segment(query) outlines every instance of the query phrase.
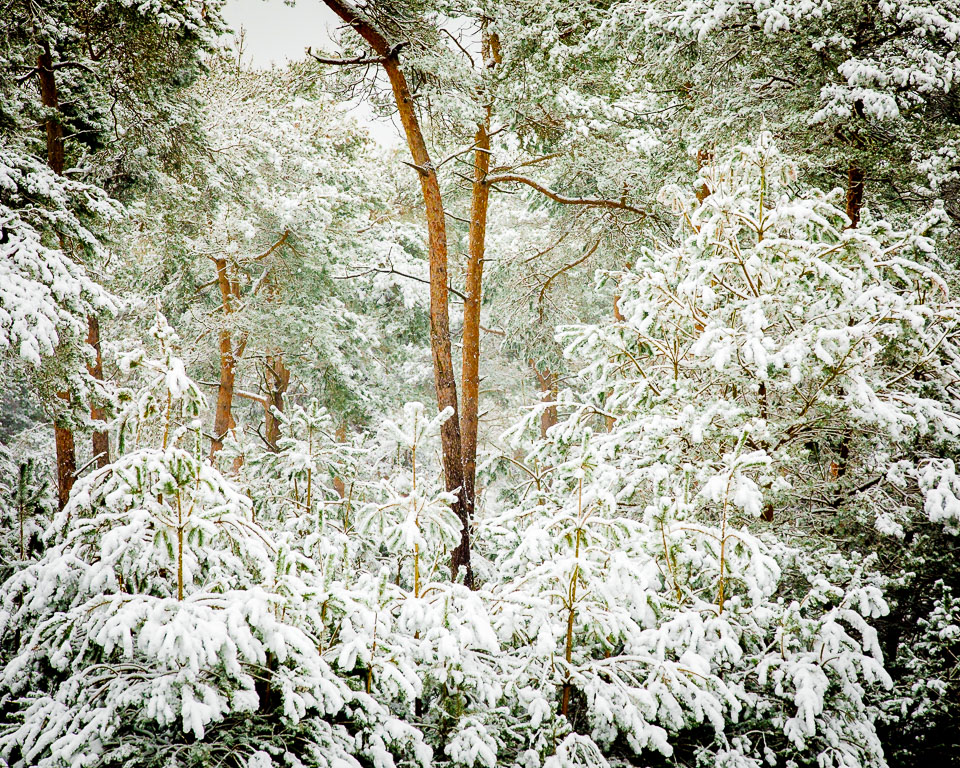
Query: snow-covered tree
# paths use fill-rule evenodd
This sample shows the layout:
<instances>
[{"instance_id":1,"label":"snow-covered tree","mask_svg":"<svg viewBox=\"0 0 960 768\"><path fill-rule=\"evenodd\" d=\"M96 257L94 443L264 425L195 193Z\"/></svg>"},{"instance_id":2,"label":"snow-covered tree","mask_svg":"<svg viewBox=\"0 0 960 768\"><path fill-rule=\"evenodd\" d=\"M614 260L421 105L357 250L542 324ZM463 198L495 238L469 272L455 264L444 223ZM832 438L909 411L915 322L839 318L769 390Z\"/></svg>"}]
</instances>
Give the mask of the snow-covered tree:
<instances>
[{"instance_id":1,"label":"snow-covered tree","mask_svg":"<svg viewBox=\"0 0 960 768\"><path fill-rule=\"evenodd\" d=\"M197 417L204 398L176 355L177 337L160 314L150 332L160 348L156 358L139 351L124 361L149 370L152 381L132 398L124 421L130 449L109 465L83 478L47 533L49 547L41 559L24 567L6 582L0 595L2 643L13 651L0 679L7 724L0 734L0 752L9 765L202 765L227 757L243 765L359 765L361 760L383 768L395 765L390 750L425 761L430 753L415 733L368 696L352 691L323 659L314 639L316 627L285 606L294 596L275 591L276 547L267 531L252 520L250 500L206 461L200 440Z\"/></svg>"},{"instance_id":2,"label":"snow-covered tree","mask_svg":"<svg viewBox=\"0 0 960 768\"><path fill-rule=\"evenodd\" d=\"M552 672L537 675L541 712L565 712L577 730L586 729L602 749L656 750L692 761L763 761L768 747L780 756L827 765L883 765L869 688L889 684L872 619L887 613L875 560L823 547L826 539L809 535L864 524L892 537L924 518L950 526L949 465L937 456L956 439L958 424L949 387L954 378L956 311L943 280L922 263L933 258L928 231L942 216L935 211L907 232L871 220L852 230L833 193L792 191L795 172L765 135L704 170L709 195L699 202L692 186L666 188L661 196L677 215L677 235L657 248L645 249L629 273L617 273L622 321L571 327L559 334L573 359L586 361L577 388L561 394L562 419L525 460L544 468L521 506L490 525L489 535L508 589L530 596L503 618Z\"/></svg>"}]
</instances>

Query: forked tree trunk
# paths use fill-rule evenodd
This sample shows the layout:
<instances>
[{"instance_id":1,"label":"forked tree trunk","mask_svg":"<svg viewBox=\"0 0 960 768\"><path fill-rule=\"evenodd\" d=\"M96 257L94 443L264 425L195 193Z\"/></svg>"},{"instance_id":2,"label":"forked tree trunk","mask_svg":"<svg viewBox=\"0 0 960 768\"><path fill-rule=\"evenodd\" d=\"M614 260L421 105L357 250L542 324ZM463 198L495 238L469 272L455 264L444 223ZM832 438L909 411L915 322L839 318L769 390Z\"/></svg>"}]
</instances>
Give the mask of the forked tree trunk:
<instances>
[{"instance_id":1,"label":"forked tree trunk","mask_svg":"<svg viewBox=\"0 0 960 768\"><path fill-rule=\"evenodd\" d=\"M290 372L285 366L282 355L279 351L266 355L266 360L264 374L266 386L265 401L265 436L270 452L278 452L278 442L281 436L279 419L274 415L273 408L283 414L284 410L284 396L289 386Z\"/></svg>"},{"instance_id":2,"label":"forked tree trunk","mask_svg":"<svg viewBox=\"0 0 960 768\"><path fill-rule=\"evenodd\" d=\"M454 413L441 427L442 458L447 491L458 491L459 499L453 507L462 524L462 538L451 557L451 575L456 579L462 571L464 583L472 586L473 576L470 563L469 530L470 520L467 509L462 500L464 488L461 437L456 385L451 352L448 306L448 264L444 209L438 179L415 110L413 98L399 60L398 51L373 24L357 15L352 5L342 0L324 0L325 4L362 37L378 56L390 83L414 166L419 174L428 230L429 251L431 347L438 409L452 408Z\"/></svg>"}]
</instances>

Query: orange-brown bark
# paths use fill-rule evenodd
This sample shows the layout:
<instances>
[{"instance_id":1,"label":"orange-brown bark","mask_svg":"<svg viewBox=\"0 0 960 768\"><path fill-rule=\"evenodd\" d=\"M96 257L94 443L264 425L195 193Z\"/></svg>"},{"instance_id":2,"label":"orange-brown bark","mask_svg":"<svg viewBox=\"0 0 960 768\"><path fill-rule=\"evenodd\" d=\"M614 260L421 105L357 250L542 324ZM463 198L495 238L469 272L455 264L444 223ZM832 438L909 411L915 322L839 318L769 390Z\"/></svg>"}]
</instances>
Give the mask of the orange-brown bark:
<instances>
[{"instance_id":1,"label":"orange-brown bark","mask_svg":"<svg viewBox=\"0 0 960 768\"><path fill-rule=\"evenodd\" d=\"M486 227L489 198L489 186L486 181L490 160L490 142L486 124L478 127L475 141L474 174L469 231L463 324L462 396L463 404L461 420L464 490L464 503L471 518L475 507L476 460L478 437L479 403L480 318L482 299L482 276L484 261Z\"/></svg>"},{"instance_id":2,"label":"orange-brown bark","mask_svg":"<svg viewBox=\"0 0 960 768\"><path fill-rule=\"evenodd\" d=\"M235 383L236 356L230 329L226 325L219 331L220 372L213 433L211 444L211 459L223 448L223 437L236 426L232 413L233 394ZM225 257L213 257L217 275L217 279L220 290L225 324L233 311L233 304L238 288L229 276Z\"/></svg>"},{"instance_id":3,"label":"orange-brown bark","mask_svg":"<svg viewBox=\"0 0 960 768\"><path fill-rule=\"evenodd\" d=\"M421 129L408 83L399 61L398 46L392 45L372 23L356 14L352 6L339 0L324 0L325 4L364 39L378 56L390 83L410 153L419 176L427 221L429 250L431 347L438 408L453 408L453 415L441 427L442 458L447 491L463 492L463 467L459 412L451 349L448 306L448 259L444 209L438 179ZM459 500L454 509L462 523L462 538L451 557L451 574L456 579L462 570L464 583L472 585L473 577L470 562L469 533L470 520L465 505Z\"/></svg>"},{"instance_id":4,"label":"orange-brown bark","mask_svg":"<svg viewBox=\"0 0 960 768\"><path fill-rule=\"evenodd\" d=\"M340 498L342 499L346 498L346 487L343 478L336 476L333 480L334 489ZM335 432L335 436L338 442L346 442L347 426L345 421L341 421L338 426Z\"/></svg>"},{"instance_id":5,"label":"orange-brown bark","mask_svg":"<svg viewBox=\"0 0 960 768\"><path fill-rule=\"evenodd\" d=\"M99 321L94 315L88 315L88 331L87 342L95 351L95 361L93 365L88 365L88 370L91 375L98 380L103 380L103 368L101 350ZM96 457L96 464L100 469L110 464L110 445L108 432L104 430L95 430L92 439L94 456ZM91 403L91 420L101 422L105 420L103 409Z\"/></svg>"},{"instance_id":6,"label":"orange-brown bark","mask_svg":"<svg viewBox=\"0 0 960 768\"><path fill-rule=\"evenodd\" d=\"M536 376L539 388L543 392L542 401L555 401L557 394L557 375L548 368L540 369L537 365L535 360L531 359L530 364ZM547 430L558 422L558 414L556 405L550 405L541 413L540 424L541 437L546 437Z\"/></svg>"},{"instance_id":7,"label":"orange-brown bark","mask_svg":"<svg viewBox=\"0 0 960 768\"><path fill-rule=\"evenodd\" d=\"M54 423L57 471L58 507L62 510L67 502L74 483L77 469L74 436L71 430L56 422ZM70 397L69 392L61 392L57 394L61 399L69 401Z\"/></svg>"},{"instance_id":8,"label":"orange-brown bark","mask_svg":"<svg viewBox=\"0 0 960 768\"><path fill-rule=\"evenodd\" d=\"M57 86L49 46L45 46L37 61L37 72L40 85L41 102L46 107L52 110L59 110ZM59 120L50 116L45 122L47 158L49 167L58 175L63 175L65 160L64 137L63 126Z\"/></svg>"}]
</instances>

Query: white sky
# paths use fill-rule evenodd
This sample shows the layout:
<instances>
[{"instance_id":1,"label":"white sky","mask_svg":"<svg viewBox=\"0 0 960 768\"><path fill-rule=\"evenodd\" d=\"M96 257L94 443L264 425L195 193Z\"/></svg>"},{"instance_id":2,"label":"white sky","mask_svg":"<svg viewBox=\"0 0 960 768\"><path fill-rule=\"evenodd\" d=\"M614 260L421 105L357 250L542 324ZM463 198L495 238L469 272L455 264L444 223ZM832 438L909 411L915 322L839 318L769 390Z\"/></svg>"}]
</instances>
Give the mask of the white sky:
<instances>
[{"instance_id":1,"label":"white sky","mask_svg":"<svg viewBox=\"0 0 960 768\"><path fill-rule=\"evenodd\" d=\"M315 51L332 48L331 33L337 28L339 20L320 0L302 0L293 7L286 5L280 0L228 0L224 10L224 17L236 33L242 27L245 31L244 49L256 66L267 67L273 64L282 64L289 60L302 58L306 47L312 46Z\"/></svg>"},{"instance_id":2,"label":"white sky","mask_svg":"<svg viewBox=\"0 0 960 768\"><path fill-rule=\"evenodd\" d=\"M293 8L279 0L227 0L223 16L236 34L244 29L244 51L249 62L258 67L268 67L304 57L306 47L311 46L315 52L334 49L332 37L342 22L319 0L299 0ZM398 128L389 120L375 119L369 105L361 104L350 105L349 113L366 126L375 140L382 145L392 147L400 143Z\"/></svg>"}]
</instances>

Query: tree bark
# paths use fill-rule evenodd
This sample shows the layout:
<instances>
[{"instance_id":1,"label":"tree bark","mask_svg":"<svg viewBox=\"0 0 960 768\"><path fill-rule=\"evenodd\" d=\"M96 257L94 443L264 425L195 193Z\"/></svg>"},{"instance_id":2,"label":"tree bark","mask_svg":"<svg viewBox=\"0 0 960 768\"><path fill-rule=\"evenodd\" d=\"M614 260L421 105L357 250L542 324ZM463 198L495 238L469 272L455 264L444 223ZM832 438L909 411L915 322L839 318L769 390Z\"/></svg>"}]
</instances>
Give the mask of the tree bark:
<instances>
[{"instance_id":1,"label":"tree bark","mask_svg":"<svg viewBox=\"0 0 960 768\"><path fill-rule=\"evenodd\" d=\"M477 128L474 147L474 172L468 240L468 257L463 314L463 353L461 383L463 408L461 420L464 484L464 502L467 518L472 520L476 506L476 458L478 441L479 399L480 324L482 301L482 280L490 190L488 179L490 164L490 130L491 106L489 102L485 105L484 120ZM498 35L488 33L485 27L482 32L482 57L485 70L494 67L500 60Z\"/></svg>"},{"instance_id":2,"label":"tree bark","mask_svg":"<svg viewBox=\"0 0 960 768\"><path fill-rule=\"evenodd\" d=\"M858 228L863 201L865 175L863 170L853 162L848 169L848 184L846 196L846 213L851 222L848 228Z\"/></svg>"},{"instance_id":3,"label":"tree bark","mask_svg":"<svg viewBox=\"0 0 960 768\"><path fill-rule=\"evenodd\" d=\"M280 412L284 412L284 396L289 386L290 372L285 366L282 355L278 350L273 353L267 355L264 373L266 386L265 415L265 437L270 451L276 453L278 449L278 442L281 436L279 419L273 413L274 408Z\"/></svg>"},{"instance_id":4,"label":"tree bark","mask_svg":"<svg viewBox=\"0 0 960 768\"><path fill-rule=\"evenodd\" d=\"M57 85L53 68L52 56L48 45L44 43L44 51L39 56L37 62L37 71L40 84L41 101L44 106L52 110L59 110ZM65 160L64 137L63 127L60 121L53 117L48 117L45 122L47 155L48 165L57 175L62 175L64 171Z\"/></svg>"},{"instance_id":5,"label":"tree bark","mask_svg":"<svg viewBox=\"0 0 960 768\"><path fill-rule=\"evenodd\" d=\"M236 358L229 327L223 327L219 333L220 372L213 433L214 437L211 442L211 460L222 449L224 436L236 426L232 413L232 406L235 377ZM225 323L232 312L232 302L235 291L227 271L226 258L214 257L218 283L220 289Z\"/></svg>"},{"instance_id":6,"label":"tree bark","mask_svg":"<svg viewBox=\"0 0 960 768\"><path fill-rule=\"evenodd\" d=\"M702 170L704 166L713 162L713 152L703 149L698 150L696 159L698 170ZM695 193L698 203L703 203L706 198L710 195L710 189L705 182L695 189Z\"/></svg>"},{"instance_id":7,"label":"tree bark","mask_svg":"<svg viewBox=\"0 0 960 768\"><path fill-rule=\"evenodd\" d=\"M76 453L73 432L55 420L54 425L57 471L58 506L61 510L66 504L75 481L76 469ZM44 51L38 56L37 69L42 104L49 109L58 110L58 93L49 46L45 44ZM48 165L55 174L63 175L65 159L63 126L58 119L51 116L45 122L47 159ZM69 391L57 392L59 398L69 403L71 396Z\"/></svg>"},{"instance_id":8,"label":"tree bark","mask_svg":"<svg viewBox=\"0 0 960 768\"><path fill-rule=\"evenodd\" d=\"M100 339L100 330L98 318L93 315L88 315L88 329L87 344L94 348L96 355L94 365L88 365L88 370L91 376L98 380L103 381L103 370ZM103 430L95 430L92 437L94 455L96 459L96 463L99 468L105 468L110 462L110 444L108 431ZM105 420L103 409L91 404L91 420L102 422Z\"/></svg>"},{"instance_id":9,"label":"tree bark","mask_svg":"<svg viewBox=\"0 0 960 768\"><path fill-rule=\"evenodd\" d=\"M478 438L479 402L480 319L482 299L482 276L484 260L486 225L490 190L486 180L490 162L490 143L487 125L480 125L477 132L468 245L468 261L467 265L463 322L463 353L461 382L463 390L463 408L461 420L464 489L463 500L468 518L472 518L475 508L476 459Z\"/></svg>"},{"instance_id":10,"label":"tree bark","mask_svg":"<svg viewBox=\"0 0 960 768\"><path fill-rule=\"evenodd\" d=\"M557 393L557 381L556 374L546 367L542 372L534 360L530 359L530 364L536 376L542 394L542 400L547 401L555 400ZM558 423L558 414L556 405L550 405L541 413L540 422L540 429L541 437L545 439L548 429Z\"/></svg>"},{"instance_id":11,"label":"tree bark","mask_svg":"<svg viewBox=\"0 0 960 768\"><path fill-rule=\"evenodd\" d=\"M58 508L62 510L68 501L75 479L77 469L74 436L71 430L56 422L54 423L57 470ZM58 397L69 402L70 396L69 392L59 392Z\"/></svg>"},{"instance_id":12,"label":"tree bark","mask_svg":"<svg viewBox=\"0 0 960 768\"><path fill-rule=\"evenodd\" d=\"M339 475L333 478L333 485L334 489L340 498L343 499L346 497L346 486L343 479ZM346 421L341 421L338 425L335 434L337 441L342 443L346 441L347 431L347 426Z\"/></svg>"},{"instance_id":13,"label":"tree bark","mask_svg":"<svg viewBox=\"0 0 960 768\"><path fill-rule=\"evenodd\" d=\"M444 208L437 176L415 111L413 99L404 72L400 66L397 46L391 45L383 34L369 21L357 15L352 6L340 0L324 0L325 4L362 37L378 56L390 83L414 166L419 174L427 224L429 248L431 345L438 409L453 408L453 415L441 427L442 457L446 489L460 493L454 509L462 524L462 539L451 556L451 574L455 580L463 571L463 583L472 586L473 576L470 561L469 532L470 520L463 500L463 465L458 402L451 350L448 307L448 263Z\"/></svg>"}]
</instances>

